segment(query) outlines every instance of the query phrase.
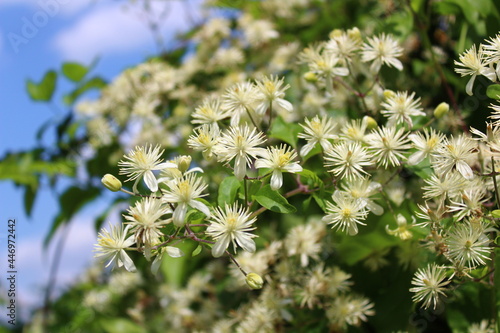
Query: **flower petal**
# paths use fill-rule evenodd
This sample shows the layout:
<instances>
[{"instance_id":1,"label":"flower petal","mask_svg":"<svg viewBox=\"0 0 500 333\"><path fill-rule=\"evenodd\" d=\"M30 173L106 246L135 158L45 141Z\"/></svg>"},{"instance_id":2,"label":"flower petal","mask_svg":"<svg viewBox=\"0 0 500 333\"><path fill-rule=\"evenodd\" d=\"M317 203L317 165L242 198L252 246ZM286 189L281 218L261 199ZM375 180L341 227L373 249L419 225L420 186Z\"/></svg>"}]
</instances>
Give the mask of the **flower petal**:
<instances>
[{"instance_id":1,"label":"flower petal","mask_svg":"<svg viewBox=\"0 0 500 333\"><path fill-rule=\"evenodd\" d=\"M212 248L212 255L216 258L221 257L224 253L228 246L230 241L230 237L227 235L222 235Z\"/></svg>"},{"instance_id":2,"label":"flower petal","mask_svg":"<svg viewBox=\"0 0 500 333\"><path fill-rule=\"evenodd\" d=\"M144 180L147 186L152 192L156 192L158 189L158 184L157 180L155 176L151 170L147 170L144 174Z\"/></svg>"},{"instance_id":3,"label":"flower petal","mask_svg":"<svg viewBox=\"0 0 500 333\"><path fill-rule=\"evenodd\" d=\"M176 258L178 258L184 256L184 253L178 248L170 246L167 246L166 249L167 254L171 257Z\"/></svg>"},{"instance_id":4,"label":"flower petal","mask_svg":"<svg viewBox=\"0 0 500 333\"><path fill-rule=\"evenodd\" d=\"M240 247L241 247L246 251L252 253L253 253L256 251L256 247L255 243L250 236L246 235L239 235L236 237L236 241Z\"/></svg>"},{"instance_id":5,"label":"flower petal","mask_svg":"<svg viewBox=\"0 0 500 333\"><path fill-rule=\"evenodd\" d=\"M271 177L270 185L273 190L277 190L282 187L283 179L282 172L278 170L274 170Z\"/></svg>"}]
</instances>

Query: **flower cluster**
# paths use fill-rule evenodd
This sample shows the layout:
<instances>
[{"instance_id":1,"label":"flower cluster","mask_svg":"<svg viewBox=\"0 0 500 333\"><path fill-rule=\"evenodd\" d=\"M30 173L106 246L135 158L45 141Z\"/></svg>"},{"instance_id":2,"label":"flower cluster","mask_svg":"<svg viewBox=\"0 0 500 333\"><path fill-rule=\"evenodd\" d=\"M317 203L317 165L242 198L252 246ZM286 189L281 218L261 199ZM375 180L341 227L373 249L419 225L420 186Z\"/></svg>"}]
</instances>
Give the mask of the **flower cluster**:
<instances>
[{"instance_id":1,"label":"flower cluster","mask_svg":"<svg viewBox=\"0 0 500 333\"><path fill-rule=\"evenodd\" d=\"M183 320L201 328L205 320L213 325L214 331L248 332L258 327L264 332L291 322L290 307L322 311L332 331L343 331L348 326L359 326L375 314L376 305L357 291L350 275L327 258L356 249L356 258L346 266L358 265L374 272L396 260L397 264L417 272L407 289L414 293L413 301L426 308L436 308L447 295L454 278L476 280L481 270L491 270L492 242L498 231L498 213L489 208L499 205L497 184L500 154L500 106L494 104L486 132L476 129L461 132L450 130L449 105L443 102L434 109L412 91L386 89L382 68L395 72L403 70L402 57L405 51L391 34L366 36L358 29L332 31L328 40L309 45L297 55L298 44L275 47L271 61L250 76L241 68L248 50L272 47L272 41L280 37L270 21L243 15L235 23L240 33L233 36L228 20L220 18L209 21L195 35L201 49L177 68L152 62L128 71L131 82L120 77L107 88L97 102L79 105L80 112L90 116L91 105L113 120L116 128L102 124L102 132L111 133L128 127L126 118L117 111L132 105L130 113L143 127L132 144L140 143L118 162L119 173L132 183L132 191L124 190L118 180L108 175L102 180L107 188L140 197L124 214L125 225L101 231L95 251L111 265L133 271L137 268L127 251L141 252L157 273L165 253L174 258L183 256L182 243L196 244L190 256L230 257L233 290L245 285L263 291L227 318L216 314L221 304L213 305L195 293L215 293L207 286L214 282L221 261L206 266L207 275L194 274L182 290L162 289L163 307L172 314L171 327L182 327ZM481 74L495 82L500 75L500 34L460 55L456 71L462 75L473 75L465 89L471 95L474 78ZM196 93L189 81L198 74L216 72L224 77ZM157 115L168 98L186 103L171 110L167 121ZM292 1L275 13L286 18L304 5L299 1ZM193 317L194 304L217 320ZM106 144L106 135L93 133L96 144ZM269 1L261 6L279 9L281 2ZM209 61L207 54L223 45L232 45L219 49ZM160 133L169 133L167 139L154 140ZM189 156L177 153L189 149Z\"/></svg>"}]
</instances>

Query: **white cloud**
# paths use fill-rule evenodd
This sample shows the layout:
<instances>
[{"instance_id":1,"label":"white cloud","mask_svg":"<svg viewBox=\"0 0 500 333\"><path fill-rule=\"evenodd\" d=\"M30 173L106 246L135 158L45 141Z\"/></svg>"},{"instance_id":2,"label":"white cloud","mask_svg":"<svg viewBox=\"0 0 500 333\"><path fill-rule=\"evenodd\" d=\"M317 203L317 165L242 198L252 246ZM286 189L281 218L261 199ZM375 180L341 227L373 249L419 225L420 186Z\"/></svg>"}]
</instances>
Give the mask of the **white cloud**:
<instances>
[{"instance_id":1,"label":"white cloud","mask_svg":"<svg viewBox=\"0 0 500 333\"><path fill-rule=\"evenodd\" d=\"M99 55L114 55L134 50L141 47L148 47L148 51L154 47L153 33L149 30L144 17L139 16L137 8L123 7L120 3L104 7L94 7L88 14L83 16L77 23L58 34L54 41L54 46L64 59L87 62ZM153 12L157 13L162 10L159 6L170 6L169 13L165 19L166 24L161 27L161 33L167 40L171 39L175 33L189 26L189 22L183 12L184 8L182 3L177 1L169 1L156 4Z\"/></svg>"}]
</instances>

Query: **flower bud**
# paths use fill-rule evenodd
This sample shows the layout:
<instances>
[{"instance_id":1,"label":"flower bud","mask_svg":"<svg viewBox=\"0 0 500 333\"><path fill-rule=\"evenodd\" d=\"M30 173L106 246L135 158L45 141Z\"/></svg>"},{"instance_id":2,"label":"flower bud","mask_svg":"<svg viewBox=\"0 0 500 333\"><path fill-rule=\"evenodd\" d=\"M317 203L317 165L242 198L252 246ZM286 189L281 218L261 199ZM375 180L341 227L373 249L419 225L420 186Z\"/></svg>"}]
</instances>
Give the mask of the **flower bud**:
<instances>
[{"instance_id":1,"label":"flower bud","mask_svg":"<svg viewBox=\"0 0 500 333\"><path fill-rule=\"evenodd\" d=\"M362 38L360 30L356 27L353 28L348 30L347 29L347 33L348 37L355 41L362 42Z\"/></svg>"},{"instance_id":2,"label":"flower bud","mask_svg":"<svg viewBox=\"0 0 500 333\"><path fill-rule=\"evenodd\" d=\"M389 99L394 97L395 96L395 92L391 90L387 89L385 91L384 89L383 95L385 99Z\"/></svg>"},{"instance_id":3,"label":"flower bud","mask_svg":"<svg viewBox=\"0 0 500 333\"><path fill-rule=\"evenodd\" d=\"M101 180L101 181L106 188L114 192L115 192L119 191L122 187L122 184L120 180L119 180L114 176L110 174L105 174Z\"/></svg>"},{"instance_id":4,"label":"flower bud","mask_svg":"<svg viewBox=\"0 0 500 333\"><path fill-rule=\"evenodd\" d=\"M441 118L448 113L449 109L449 104L442 102L435 108L434 112L434 116L439 119L440 118Z\"/></svg>"},{"instance_id":5,"label":"flower bud","mask_svg":"<svg viewBox=\"0 0 500 333\"><path fill-rule=\"evenodd\" d=\"M365 122L367 126L367 130L370 130L378 127L378 125L375 119L369 116L364 116L363 118L363 122Z\"/></svg>"},{"instance_id":6,"label":"flower bud","mask_svg":"<svg viewBox=\"0 0 500 333\"><path fill-rule=\"evenodd\" d=\"M179 157L178 164L178 168L182 173L186 172L189 168L192 159L191 156L185 155L183 155Z\"/></svg>"},{"instance_id":7,"label":"flower bud","mask_svg":"<svg viewBox=\"0 0 500 333\"><path fill-rule=\"evenodd\" d=\"M336 29L332 30L329 34L329 38L333 38L332 39L336 37L340 37L342 34L342 30L338 29Z\"/></svg>"},{"instance_id":8,"label":"flower bud","mask_svg":"<svg viewBox=\"0 0 500 333\"><path fill-rule=\"evenodd\" d=\"M311 72L306 72L303 76L306 81L311 82L316 82L318 79L317 75L315 73Z\"/></svg>"},{"instance_id":9,"label":"flower bud","mask_svg":"<svg viewBox=\"0 0 500 333\"><path fill-rule=\"evenodd\" d=\"M246 275L246 284L252 289L261 289L263 285L264 282L261 276L255 273L250 273Z\"/></svg>"}]
</instances>

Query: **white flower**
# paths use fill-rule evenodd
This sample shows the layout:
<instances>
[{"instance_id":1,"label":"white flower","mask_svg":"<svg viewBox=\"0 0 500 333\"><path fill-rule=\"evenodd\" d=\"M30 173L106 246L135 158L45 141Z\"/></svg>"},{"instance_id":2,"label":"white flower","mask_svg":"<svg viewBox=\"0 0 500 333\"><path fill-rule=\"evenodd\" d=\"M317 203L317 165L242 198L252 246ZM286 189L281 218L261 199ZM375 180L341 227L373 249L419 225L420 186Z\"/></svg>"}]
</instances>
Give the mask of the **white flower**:
<instances>
[{"instance_id":1,"label":"white flower","mask_svg":"<svg viewBox=\"0 0 500 333\"><path fill-rule=\"evenodd\" d=\"M423 133L419 131L411 134L408 137L412 142L413 147L417 149L417 152L413 153L408 159L408 165L416 165L422 161L427 157L431 156L435 151L438 146L444 138L444 134L437 132L433 129L424 128Z\"/></svg>"},{"instance_id":2,"label":"white flower","mask_svg":"<svg viewBox=\"0 0 500 333\"><path fill-rule=\"evenodd\" d=\"M486 194L486 189L480 185L475 187L471 181L467 189L463 191L458 201L451 200L451 204L448 206L449 212L456 212L454 216L457 220L460 220L466 216L483 216L482 208L483 210L483 205L488 199L485 194Z\"/></svg>"},{"instance_id":3,"label":"white flower","mask_svg":"<svg viewBox=\"0 0 500 333\"><path fill-rule=\"evenodd\" d=\"M352 142L358 142L362 143L365 142L366 131L367 127L367 119L366 117L362 119L355 119L351 120L346 123L341 127L340 132L341 132L340 137L344 140Z\"/></svg>"},{"instance_id":4,"label":"white flower","mask_svg":"<svg viewBox=\"0 0 500 333\"><path fill-rule=\"evenodd\" d=\"M386 168L390 165L393 166L399 166L405 158L404 151L410 148L405 132L403 127L398 130L394 127L380 127L375 131L366 136L366 141L370 147L370 151L376 163Z\"/></svg>"},{"instance_id":5,"label":"white flower","mask_svg":"<svg viewBox=\"0 0 500 333\"><path fill-rule=\"evenodd\" d=\"M328 224L332 224L332 228L340 229L342 232L347 231L350 236L358 234L358 229L357 224L366 225L361 221L365 219L368 213L366 209L366 201L354 198L340 191L336 191L332 197L334 203L327 201L327 214L322 220Z\"/></svg>"},{"instance_id":6,"label":"white flower","mask_svg":"<svg viewBox=\"0 0 500 333\"><path fill-rule=\"evenodd\" d=\"M361 44L361 39L357 38L354 38L347 33L343 32L333 37L325 44L325 51L331 53L335 57L339 59L344 63L351 62L357 52L360 48Z\"/></svg>"},{"instance_id":7,"label":"white flower","mask_svg":"<svg viewBox=\"0 0 500 333\"><path fill-rule=\"evenodd\" d=\"M342 187L343 191L348 194L354 198L359 199L366 202L366 208L374 214L379 216L383 214L384 210L381 206L374 202L374 200L370 198L380 192L382 188L382 184L372 181L366 177L356 178L345 183Z\"/></svg>"},{"instance_id":8,"label":"white flower","mask_svg":"<svg viewBox=\"0 0 500 333\"><path fill-rule=\"evenodd\" d=\"M124 227L123 223L119 226L110 225L110 232L103 228L98 235L98 239L94 249L96 253L95 257L103 257L103 261L108 261L106 267L111 265L114 269L115 266L120 267L124 266L126 270L132 272L136 271L134 263L125 251L125 250L134 244L134 236L132 235L127 237L130 226Z\"/></svg>"},{"instance_id":9,"label":"white flower","mask_svg":"<svg viewBox=\"0 0 500 333\"><path fill-rule=\"evenodd\" d=\"M271 169L272 173L270 184L271 188L274 190L281 188L283 181L282 172L297 173L303 170L299 163L291 161L297 157L296 152L289 146L283 144L279 147L271 147L261 153L261 158L257 159L255 163L255 168L267 168Z\"/></svg>"},{"instance_id":10,"label":"white flower","mask_svg":"<svg viewBox=\"0 0 500 333\"><path fill-rule=\"evenodd\" d=\"M426 309L432 305L434 310L442 297L446 296L445 292L446 288L444 287L452 281L446 279L446 272L443 268L434 264L429 264L426 269L419 269L412 280L412 284L416 286L412 288L411 287L410 292L414 292L413 301L418 302L423 301L423 307Z\"/></svg>"},{"instance_id":11,"label":"white flower","mask_svg":"<svg viewBox=\"0 0 500 333\"><path fill-rule=\"evenodd\" d=\"M203 156L206 160L211 161L214 157L214 149L219 142L221 138L219 128L207 125L203 125L194 130L194 135L190 135L188 139L188 146L194 150L202 152Z\"/></svg>"},{"instance_id":12,"label":"white flower","mask_svg":"<svg viewBox=\"0 0 500 333\"><path fill-rule=\"evenodd\" d=\"M242 126L230 127L228 132L224 133L219 143L215 149L219 161L223 161L228 162L234 159L234 174L240 181L246 176L247 166L251 166L253 158L263 154L265 150L256 146L263 144L266 140L262 132L257 132L255 128L251 129L246 125Z\"/></svg>"},{"instance_id":13,"label":"white flower","mask_svg":"<svg viewBox=\"0 0 500 333\"><path fill-rule=\"evenodd\" d=\"M293 111L293 105L289 102L282 98L285 96L285 91L290 87L288 84L282 87L283 83L283 78L279 79L276 77L270 76L272 77L265 77L262 79L256 81L256 90L259 92L256 96L256 104L255 111L260 114L265 114L269 107L271 107L273 111L277 111L284 110L288 112Z\"/></svg>"},{"instance_id":14,"label":"white flower","mask_svg":"<svg viewBox=\"0 0 500 333\"><path fill-rule=\"evenodd\" d=\"M367 316L372 316L376 313L373 309L373 304L366 298L350 294L343 294L334 298L333 303L327 310L327 317L333 324L339 327L344 327L347 325L360 326L362 321L368 321Z\"/></svg>"},{"instance_id":15,"label":"white flower","mask_svg":"<svg viewBox=\"0 0 500 333\"><path fill-rule=\"evenodd\" d=\"M222 120L231 116L232 112L229 110L224 110L222 109L220 100L216 98L206 98L200 106L196 107L195 111L192 115L193 119L190 123L203 125L204 124L210 125L218 127L218 122Z\"/></svg>"},{"instance_id":16,"label":"white flower","mask_svg":"<svg viewBox=\"0 0 500 333\"><path fill-rule=\"evenodd\" d=\"M252 253L256 250L255 242L251 239L258 236L249 233L256 228L251 226L256 220L256 218L250 218L250 212L236 203L232 207L226 204L224 209L217 207L210 221L211 223L205 232L217 241L212 248L212 253L214 257L219 257L223 255L231 242L235 251L236 251L236 243L246 251Z\"/></svg>"},{"instance_id":17,"label":"white flower","mask_svg":"<svg viewBox=\"0 0 500 333\"><path fill-rule=\"evenodd\" d=\"M371 73L378 73L383 63L384 64L394 67L401 71L403 67L402 63L396 58L402 55L403 50L391 36L383 34L372 38L368 38L368 43L363 44L362 57L363 62L373 61L370 67Z\"/></svg>"},{"instance_id":18,"label":"white flower","mask_svg":"<svg viewBox=\"0 0 500 333\"><path fill-rule=\"evenodd\" d=\"M485 60L487 64L492 64L496 63L496 74L499 79L500 77L500 34L498 34L494 37L490 37L492 38L486 42L488 43L484 46L484 54L486 55Z\"/></svg>"},{"instance_id":19,"label":"white flower","mask_svg":"<svg viewBox=\"0 0 500 333\"><path fill-rule=\"evenodd\" d=\"M387 125L391 126L402 123L407 123L410 130L413 126L412 120L409 116L425 116L425 114L422 110L420 103L420 98L414 99L415 95L414 91L409 97L408 92L404 92L398 92L394 94L387 98L386 102L382 103L381 107L385 108L380 112L385 116L388 117L388 121Z\"/></svg>"},{"instance_id":20,"label":"white flower","mask_svg":"<svg viewBox=\"0 0 500 333\"><path fill-rule=\"evenodd\" d=\"M433 174L428 178L424 180L426 184L422 189L424 193L423 197L428 199L429 198L437 198L441 200L444 200L448 198L454 199L458 197L461 193L467 186L469 182L459 173L455 171L451 171L440 175Z\"/></svg>"},{"instance_id":21,"label":"white flower","mask_svg":"<svg viewBox=\"0 0 500 333\"><path fill-rule=\"evenodd\" d=\"M455 222L448 235L445 239L445 242L448 247L448 250L447 254L452 261L456 261L461 265L469 264L469 267L482 265L486 265L486 261L491 259L489 256L492 250L489 245L490 240L485 233L485 223L468 221L464 223Z\"/></svg>"},{"instance_id":22,"label":"white flower","mask_svg":"<svg viewBox=\"0 0 500 333\"><path fill-rule=\"evenodd\" d=\"M152 171L155 170L161 170L167 168L177 168L175 164L167 162L163 163L159 162L164 150L160 151L160 145L155 146L149 145L150 146L142 147L138 146L131 152L127 155L123 156L125 160L118 161L118 165L120 168L119 174L124 174L129 176L128 181L135 180L132 191L137 192L137 187L139 180L143 177L146 184L152 192L156 192L158 189L158 182Z\"/></svg>"},{"instance_id":23,"label":"white flower","mask_svg":"<svg viewBox=\"0 0 500 333\"><path fill-rule=\"evenodd\" d=\"M441 174L450 172L451 170L455 169L465 178L469 180L473 178L474 175L472 169L468 163L473 157L477 144L473 139L463 134L456 137L445 138L432 155L434 161L433 166Z\"/></svg>"},{"instance_id":24,"label":"white flower","mask_svg":"<svg viewBox=\"0 0 500 333\"><path fill-rule=\"evenodd\" d=\"M317 57L315 57L313 61L309 63L309 67L311 71L321 77L325 77L330 78L337 76L345 76L349 75L349 70L345 67L338 66L340 59L336 57L332 54L323 52L322 54Z\"/></svg>"},{"instance_id":25,"label":"white flower","mask_svg":"<svg viewBox=\"0 0 500 333\"><path fill-rule=\"evenodd\" d=\"M177 205L173 213L173 222L178 228L185 224L185 218L188 206L192 207L202 212L208 217L210 216L210 210L205 204L199 201L195 200L196 199L206 195L201 193L206 189L208 185L204 183L204 181L194 173L190 173L180 178L173 179L166 184L170 188L164 191L162 198L163 202L170 203L176 203Z\"/></svg>"},{"instance_id":26,"label":"white flower","mask_svg":"<svg viewBox=\"0 0 500 333\"><path fill-rule=\"evenodd\" d=\"M228 88L222 97L222 109L230 112L231 116L231 125L235 126L239 125L241 117L254 111L256 101L256 97L258 93L254 85L249 82L244 82L242 83L238 83Z\"/></svg>"},{"instance_id":27,"label":"white flower","mask_svg":"<svg viewBox=\"0 0 500 333\"><path fill-rule=\"evenodd\" d=\"M367 172L363 170L363 166L367 166L371 165L370 156L367 150L357 142L343 142L333 146L333 148L325 152L326 167L332 167L328 171L333 173L336 177L345 178L350 180L361 177Z\"/></svg>"},{"instance_id":28,"label":"white flower","mask_svg":"<svg viewBox=\"0 0 500 333\"><path fill-rule=\"evenodd\" d=\"M324 235L324 224L309 223L305 225L299 225L290 230L286 238L285 244L287 249L287 253L289 256L298 255L300 256L300 263L303 268L309 265L309 258L316 260L318 260L321 249L321 240Z\"/></svg>"},{"instance_id":29,"label":"white flower","mask_svg":"<svg viewBox=\"0 0 500 333\"><path fill-rule=\"evenodd\" d=\"M163 204L160 200L152 198L145 198L140 201L136 202L135 206L128 209L128 215L123 215L127 221L126 224L130 225L130 232L135 233L135 240L138 246L144 245L144 255L149 260L151 256L151 246L159 242L159 238L164 234L159 230L162 226L170 222L170 219L161 219L164 215L172 213L172 210L168 206Z\"/></svg>"},{"instance_id":30,"label":"white flower","mask_svg":"<svg viewBox=\"0 0 500 333\"><path fill-rule=\"evenodd\" d=\"M458 57L460 61L454 61L455 65L463 67L465 68L455 68L455 72L459 73L461 76L465 76L472 75L466 86L466 93L471 96L473 94L472 90L475 79L477 75L481 75L485 76L492 81L496 81L496 74L494 70L486 65L484 54L484 47L481 43L477 52L475 44L468 50Z\"/></svg>"},{"instance_id":31,"label":"white flower","mask_svg":"<svg viewBox=\"0 0 500 333\"><path fill-rule=\"evenodd\" d=\"M304 133L299 133L297 137L307 140L307 144L302 147L300 151L300 155L303 156L307 155L314 147L319 142L325 152L326 151L331 150L333 146L329 139L338 139L338 136L334 133L335 125L332 118L325 116L321 119L317 115L311 120L305 118L305 125L299 124L304 128Z\"/></svg>"}]
</instances>

